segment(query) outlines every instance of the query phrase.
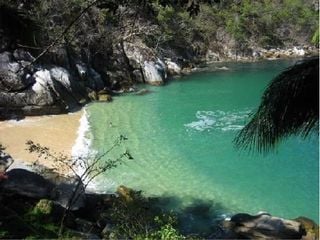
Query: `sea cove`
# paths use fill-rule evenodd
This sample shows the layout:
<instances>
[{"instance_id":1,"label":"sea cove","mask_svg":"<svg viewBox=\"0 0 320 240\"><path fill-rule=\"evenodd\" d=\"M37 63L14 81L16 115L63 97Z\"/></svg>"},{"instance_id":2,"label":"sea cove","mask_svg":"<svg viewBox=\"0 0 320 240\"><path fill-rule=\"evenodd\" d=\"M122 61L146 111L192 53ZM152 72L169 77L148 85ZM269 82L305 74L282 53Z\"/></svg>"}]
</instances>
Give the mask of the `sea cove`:
<instances>
[{"instance_id":1,"label":"sea cove","mask_svg":"<svg viewBox=\"0 0 320 240\"><path fill-rule=\"evenodd\" d=\"M239 130L248 122L250 113L256 109L263 91L272 78L295 62L291 61L266 61L254 63L231 63L220 66L214 66L203 72L197 73L171 81L164 87L147 87L150 93L142 96L130 94L116 98L111 104L97 103L90 104L86 109L90 125L87 137L92 140L92 148L96 151L106 150L121 133L130 139L123 148L130 151L135 158L101 177L94 183L97 190L110 192L122 184L134 189L141 190L147 196L159 196L173 199L170 204L174 210L202 201L211 203L215 214L229 214L237 212L247 212L252 214L263 211L286 218L294 218L304 214L317 222L319 201L318 186L318 135L314 134L306 139L294 136L282 142L275 151L265 155L254 152L238 151L234 146L232 141Z\"/></svg>"}]
</instances>

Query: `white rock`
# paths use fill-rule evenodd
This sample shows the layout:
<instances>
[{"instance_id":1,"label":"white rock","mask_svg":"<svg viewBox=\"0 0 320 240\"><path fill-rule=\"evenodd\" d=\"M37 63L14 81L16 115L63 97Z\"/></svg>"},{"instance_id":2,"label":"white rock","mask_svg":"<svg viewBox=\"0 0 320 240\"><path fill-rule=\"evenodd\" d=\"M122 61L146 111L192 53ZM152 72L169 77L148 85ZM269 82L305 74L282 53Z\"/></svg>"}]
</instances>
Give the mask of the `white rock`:
<instances>
[{"instance_id":1,"label":"white rock","mask_svg":"<svg viewBox=\"0 0 320 240\"><path fill-rule=\"evenodd\" d=\"M181 74L181 68L177 63L170 61L166 61L167 68L169 72L169 73L174 74L179 74L177 75Z\"/></svg>"},{"instance_id":2,"label":"white rock","mask_svg":"<svg viewBox=\"0 0 320 240\"><path fill-rule=\"evenodd\" d=\"M304 56L305 55L305 51L302 49L300 49L296 47L293 48L293 53L296 55L300 56Z\"/></svg>"},{"instance_id":3,"label":"white rock","mask_svg":"<svg viewBox=\"0 0 320 240\"><path fill-rule=\"evenodd\" d=\"M88 70L86 66L82 63L78 63L77 65L76 63L76 66L78 73L82 79L83 78L84 78L87 73Z\"/></svg>"},{"instance_id":4,"label":"white rock","mask_svg":"<svg viewBox=\"0 0 320 240\"><path fill-rule=\"evenodd\" d=\"M48 90L48 87L53 85L53 84L50 73L48 70L44 69L42 70L38 70L40 71L35 72L33 76L36 82L35 83L32 87L32 90L38 93L45 92Z\"/></svg>"},{"instance_id":5,"label":"white rock","mask_svg":"<svg viewBox=\"0 0 320 240\"><path fill-rule=\"evenodd\" d=\"M70 91L72 91L71 86L71 85L70 79L71 77L69 73L65 68L59 67L55 67L50 69L50 74L52 79L57 81L61 83L64 87Z\"/></svg>"},{"instance_id":6,"label":"white rock","mask_svg":"<svg viewBox=\"0 0 320 240\"><path fill-rule=\"evenodd\" d=\"M152 61L145 61L143 64L143 69L145 80L148 83L155 85L159 85L163 84L163 80L164 80L162 75L159 71L160 69L159 65L156 65L156 63Z\"/></svg>"}]
</instances>

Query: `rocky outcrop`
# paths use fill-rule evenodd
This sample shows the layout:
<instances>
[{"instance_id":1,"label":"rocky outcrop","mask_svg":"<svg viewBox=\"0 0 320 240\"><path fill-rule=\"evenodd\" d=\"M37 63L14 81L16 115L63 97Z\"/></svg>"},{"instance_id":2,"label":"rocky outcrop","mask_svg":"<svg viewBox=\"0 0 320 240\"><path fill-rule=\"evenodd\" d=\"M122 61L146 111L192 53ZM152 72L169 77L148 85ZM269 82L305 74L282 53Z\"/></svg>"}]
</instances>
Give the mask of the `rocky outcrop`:
<instances>
[{"instance_id":1,"label":"rocky outcrop","mask_svg":"<svg viewBox=\"0 0 320 240\"><path fill-rule=\"evenodd\" d=\"M34 58L30 53L20 49L16 49L13 53L9 52L0 53L0 114L1 118L10 117L12 114L17 115L31 115L54 114L64 113L81 105L89 100L88 93L92 91L98 91L104 89L105 85L100 75L93 69L86 66L85 64L77 65L78 73L80 77L71 74L69 70L60 66L48 65L31 65L31 62Z\"/></svg>"},{"instance_id":2,"label":"rocky outcrop","mask_svg":"<svg viewBox=\"0 0 320 240\"><path fill-rule=\"evenodd\" d=\"M203 60L208 64L221 61L253 61L263 59L270 59L268 60L279 59L291 58L306 57L316 55L318 54L318 49L315 47L306 45L304 46L298 46L283 48L273 48L267 49L259 47L247 47L244 49L238 49L233 46L226 46L218 51L214 51L210 49L207 52Z\"/></svg>"},{"instance_id":3,"label":"rocky outcrop","mask_svg":"<svg viewBox=\"0 0 320 240\"><path fill-rule=\"evenodd\" d=\"M306 231L302 224L298 221L294 220L289 220L277 217L274 217L267 213L263 213L256 215L251 215L244 213L240 213L232 216L230 220L224 222L224 225L228 232L229 236L238 239L271 239L301 239L306 236Z\"/></svg>"},{"instance_id":4,"label":"rocky outcrop","mask_svg":"<svg viewBox=\"0 0 320 240\"><path fill-rule=\"evenodd\" d=\"M25 196L33 198L49 198L51 193L54 189L54 185L47 180L41 176L32 172L22 169L13 169L7 172L7 179L1 182L0 187L2 191L10 194L14 194L22 196Z\"/></svg>"},{"instance_id":5,"label":"rocky outcrop","mask_svg":"<svg viewBox=\"0 0 320 240\"><path fill-rule=\"evenodd\" d=\"M125 42L123 46L124 51L129 61L129 62L133 69L133 73L137 80L153 85L163 85L167 78L167 71L166 66L162 60L158 58L155 52L153 51L143 43L140 41L134 42L136 43L131 43Z\"/></svg>"},{"instance_id":6,"label":"rocky outcrop","mask_svg":"<svg viewBox=\"0 0 320 240\"><path fill-rule=\"evenodd\" d=\"M167 67L168 72L171 76L180 75L182 73L182 69L175 61L174 63L171 59L167 59L166 58L165 63Z\"/></svg>"},{"instance_id":7,"label":"rocky outcrop","mask_svg":"<svg viewBox=\"0 0 320 240\"><path fill-rule=\"evenodd\" d=\"M69 201L72 197L74 192L76 191L76 201L72 202L71 210L77 210L85 205L85 201L84 188L82 182L79 183L79 186L77 180L73 178L67 178L57 175L57 174L42 176L36 173L23 169L12 169L6 173L7 179L0 181L0 188L3 194L6 194L22 196L38 199L43 199L41 198L49 199L53 201L61 206L65 208L69 205Z\"/></svg>"},{"instance_id":8,"label":"rocky outcrop","mask_svg":"<svg viewBox=\"0 0 320 240\"><path fill-rule=\"evenodd\" d=\"M302 239L305 240L315 240L319 239L319 228L318 224L317 224L312 220L305 217L299 217L295 219L294 220L300 223L306 232Z\"/></svg>"}]
</instances>

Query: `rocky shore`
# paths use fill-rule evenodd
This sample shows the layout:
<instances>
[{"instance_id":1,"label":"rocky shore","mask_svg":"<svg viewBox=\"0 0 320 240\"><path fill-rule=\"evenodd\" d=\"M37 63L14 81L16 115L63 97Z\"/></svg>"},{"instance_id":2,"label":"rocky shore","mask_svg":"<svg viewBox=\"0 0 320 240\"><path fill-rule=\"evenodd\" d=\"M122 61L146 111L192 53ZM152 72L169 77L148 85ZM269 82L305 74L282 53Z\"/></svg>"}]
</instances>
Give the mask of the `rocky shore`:
<instances>
[{"instance_id":1,"label":"rocky shore","mask_svg":"<svg viewBox=\"0 0 320 240\"><path fill-rule=\"evenodd\" d=\"M31 64L34 58L30 53L22 49L17 49L12 52L7 51L0 53L0 119L6 119L16 116L24 116L58 114L65 113L78 109L82 106L90 101L112 101L112 95L122 92L131 91L136 83L145 83L153 85L162 85L167 81L170 76L177 76L189 73L198 67L197 63L190 64L185 66L169 58L162 59L142 42L124 43L124 50L130 66L130 72L134 77L135 81L130 84L125 86L121 85L121 81L117 80L119 74L125 73L129 69L124 69L123 73L119 72L109 72L109 81L111 85L104 81L101 75L95 70L86 65L79 60L74 69L66 68L62 66L51 64L52 65ZM205 58L199 63L202 67L216 62L227 61L254 61L264 59L277 59L303 57L311 56L316 54L318 50L315 47L305 46L286 49L272 49L268 50L264 49L254 50L248 55L239 55L229 52L227 57L222 57L217 53L208 50Z\"/></svg>"},{"instance_id":2,"label":"rocky shore","mask_svg":"<svg viewBox=\"0 0 320 240\"><path fill-rule=\"evenodd\" d=\"M112 96L123 92L134 91L134 85L143 83L162 86L170 77L189 73L200 67L217 62L232 61L254 61L262 59L298 58L318 55L318 45L310 42L314 31L296 23L278 22L265 33L265 26L253 21L255 31L250 32L249 16L243 19L244 29L230 29L225 18L234 10L229 3L209 6L205 5L196 20L186 16L189 10L184 8L167 8L165 4L146 4L127 3L102 6L98 5L90 7L68 28L72 16L77 15L86 2L80 1L76 4L58 0L47 2L47 7L34 3L24 2L20 4L13 2L0 4L0 119L38 115L59 114L77 110L90 101L112 101ZM300 5L313 16L317 10L315 2ZM211 16L221 20L222 28L216 21L211 21L212 26L208 26ZM56 17L57 10L66 13ZM283 4L284 11L292 5ZM245 14L246 8L240 4L241 9ZM224 12L225 16L217 14L220 10ZM170 14L176 14L177 22Z\"/></svg>"},{"instance_id":3,"label":"rocky shore","mask_svg":"<svg viewBox=\"0 0 320 240\"><path fill-rule=\"evenodd\" d=\"M56 173L48 171L41 175L22 169L13 169L1 175L0 184L1 197L0 202L1 215L0 220L2 232L1 238L25 238L29 236L36 236L40 233L47 237L56 238L57 232L35 228L34 222L30 223L30 218L40 222L44 226L51 223L59 223L63 217L67 217L64 223L70 237L78 237L82 239L107 239L130 238L130 234L125 231L121 232L120 230L125 221L131 227L135 227L132 231L137 231L139 224L144 223L142 230L146 227L156 228L151 219L167 213L157 207L159 198L145 198L140 193L121 185L115 194L97 194L86 192L84 184L80 182L80 188L76 188L79 184L79 180L73 177L64 177ZM267 213L259 213L255 216L244 213L238 213L229 218L214 221L211 226L206 227L211 230L205 233L197 232L189 232L187 237L211 239L299 239L312 240L319 239L319 226L309 218L301 217L291 220L272 216ZM14 160L1 149L0 164L3 173ZM66 209L75 191L77 191L76 199L71 206L66 215ZM206 214L202 210L186 214ZM179 216L183 218L183 213L176 212L179 222ZM17 232L17 223L20 228ZM140 216L145 221L141 222ZM140 220L136 220L138 215Z\"/></svg>"}]
</instances>

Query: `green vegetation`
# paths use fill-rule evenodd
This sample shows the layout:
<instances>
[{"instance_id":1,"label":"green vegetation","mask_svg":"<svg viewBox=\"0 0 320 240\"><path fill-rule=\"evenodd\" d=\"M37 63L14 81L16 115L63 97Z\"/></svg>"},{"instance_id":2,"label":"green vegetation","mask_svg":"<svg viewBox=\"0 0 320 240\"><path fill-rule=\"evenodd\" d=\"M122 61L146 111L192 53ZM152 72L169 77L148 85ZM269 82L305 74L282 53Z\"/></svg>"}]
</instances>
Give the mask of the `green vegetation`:
<instances>
[{"instance_id":1,"label":"green vegetation","mask_svg":"<svg viewBox=\"0 0 320 240\"><path fill-rule=\"evenodd\" d=\"M249 48L260 47L269 48L282 47L306 44L310 44L313 31L318 25L318 16L319 12L314 8L311 1L294 0L281 2L272 0L256 1L244 0L246 1L220 1L220 3L205 3L201 5L199 14L190 17L188 12L185 8L177 6L163 6L156 4L152 5L155 15L155 21L158 27L152 36L148 36L144 39L150 46L165 54L172 49L187 58L188 54L196 57L200 57L205 55L208 49L219 52L226 46L232 49L243 51ZM181 47L184 48L182 52Z\"/></svg>"},{"instance_id":2,"label":"green vegetation","mask_svg":"<svg viewBox=\"0 0 320 240\"><path fill-rule=\"evenodd\" d=\"M173 213L164 213L159 209L154 206L152 200L142 196L141 192L130 190L126 197L122 196L115 201L109 211L106 211L104 216L112 221L114 225L110 231L105 233L105 238L116 239L144 239L148 240L165 239L186 239L177 229L177 219Z\"/></svg>"},{"instance_id":3,"label":"green vegetation","mask_svg":"<svg viewBox=\"0 0 320 240\"><path fill-rule=\"evenodd\" d=\"M240 131L235 140L237 147L247 148L261 152L266 152L274 148L283 139L294 134L306 137L314 133L319 133L319 57L304 60L304 61L291 67L273 79L263 94L261 102L259 107L248 124Z\"/></svg>"},{"instance_id":4,"label":"green vegetation","mask_svg":"<svg viewBox=\"0 0 320 240\"><path fill-rule=\"evenodd\" d=\"M312 37L312 40L311 40L313 44L316 44L314 45L319 46L319 26Z\"/></svg>"},{"instance_id":5,"label":"green vegetation","mask_svg":"<svg viewBox=\"0 0 320 240\"><path fill-rule=\"evenodd\" d=\"M123 40L130 41L138 37L165 57L172 50L186 58L202 56L210 49L219 51L223 45L228 45L232 48L243 50L249 47L266 47L291 46L297 44L307 44L316 41L319 13L312 1L294 0L277 1L273 0L246 1L201 1L200 5L194 3L188 5L188 1L145 1L139 2L132 0L117 2L109 0L99 0L90 2L83 0L74 0L70 1L56 0L34 1L25 3L19 6L16 1L7 1L1 0L0 5L16 9L20 16L33 22L33 45L42 49L54 41L61 34L61 38L57 40L58 46L64 46L80 55L85 54L88 61L94 61L94 57L104 58L112 54L114 46ZM66 33L62 34L71 22L78 18ZM120 3L128 8L119 8Z\"/></svg>"}]
</instances>

